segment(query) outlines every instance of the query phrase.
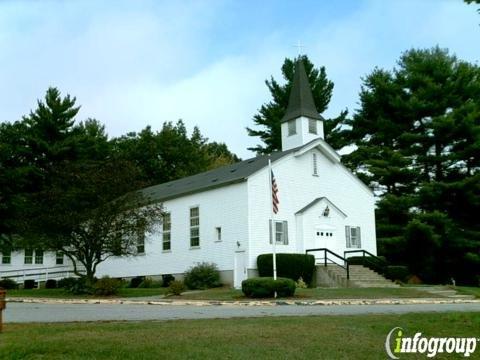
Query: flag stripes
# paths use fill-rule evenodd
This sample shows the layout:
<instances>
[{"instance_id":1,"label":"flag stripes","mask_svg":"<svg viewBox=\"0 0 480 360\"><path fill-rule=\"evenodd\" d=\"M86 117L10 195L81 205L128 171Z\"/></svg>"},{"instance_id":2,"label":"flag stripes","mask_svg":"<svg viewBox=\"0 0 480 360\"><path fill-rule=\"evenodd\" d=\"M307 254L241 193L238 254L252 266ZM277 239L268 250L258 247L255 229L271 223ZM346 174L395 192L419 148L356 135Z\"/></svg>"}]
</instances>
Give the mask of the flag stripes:
<instances>
[{"instance_id":1,"label":"flag stripes","mask_svg":"<svg viewBox=\"0 0 480 360\"><path fill-rule=\"evenodd\" d=\"M272 193L272 203L274 215L278 213L279 198L278 197L278 189L276 181L272 170L271 172L271 179L272 185L271 183Z\"/></svg>"}]
</instances>

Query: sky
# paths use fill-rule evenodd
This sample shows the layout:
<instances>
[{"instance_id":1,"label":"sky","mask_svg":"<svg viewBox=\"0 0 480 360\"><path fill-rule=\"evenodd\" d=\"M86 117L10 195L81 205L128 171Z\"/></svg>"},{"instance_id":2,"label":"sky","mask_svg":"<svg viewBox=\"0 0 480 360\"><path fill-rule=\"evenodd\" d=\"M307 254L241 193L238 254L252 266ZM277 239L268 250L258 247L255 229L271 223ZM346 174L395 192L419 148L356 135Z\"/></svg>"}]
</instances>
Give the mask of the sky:
<instances>
[{"instance_id":1,"label":"sky","mask_svg":"<svg viewBox=\"0 0 480 360\"><path fill-rule=\"evenodd\" d=\"M352 0L327 1L313 0L162 1L154 0L68 1L0 0L0 121L16 121L36 107L36 101L43 97L48 86L55 86L64 94L75 96L81 109L77 117L78 121L93 117L105 124L107 132L111 137L139 131L149 125L158 131L164 122L182 119L190 131L196 126L212 141L225 142L232 151L244 159L254 155L246 149L259 143L259 138L248 137L245 128L253 126L253 117L261 105L271 99L264 81L271 76L282 81L280 67L286 57L293 58L299 53L295 45L299 40L304 46L303 51L317 67L325 66L327 75L335 84L332 100L323 116L332 117L347 108L351 114L359 107L358 100L362 79L376 67L392 69L403 51L413 48L429 48L437 45L449 49L461 59L477 64L480 57L480 16L473 5L468 6L460 0Z\"/></svg>"}]
</instances>

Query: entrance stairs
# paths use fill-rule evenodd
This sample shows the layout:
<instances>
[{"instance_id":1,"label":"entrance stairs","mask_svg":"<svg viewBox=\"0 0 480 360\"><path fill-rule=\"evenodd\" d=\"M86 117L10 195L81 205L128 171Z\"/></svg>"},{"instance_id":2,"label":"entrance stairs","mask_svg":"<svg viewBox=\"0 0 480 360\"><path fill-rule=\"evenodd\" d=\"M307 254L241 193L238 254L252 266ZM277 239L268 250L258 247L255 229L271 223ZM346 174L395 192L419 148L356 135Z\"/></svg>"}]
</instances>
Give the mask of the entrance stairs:
<instances>
[{"instance_id":1,"label":"entrance stairs","mask_svg":"<svg viewBox=\"0 0 480 360\"><path fill-rule=\"evenodd\" d=\"M348 287L365 288L369 287L396 288L401 286L388 279L368 268L361 265L350 265L350 279L347 279L347 275L344 268L334 264L328 264L326 267L322 265L317 265L317 286L344 287Z\"/></svg>"}]
</instances>

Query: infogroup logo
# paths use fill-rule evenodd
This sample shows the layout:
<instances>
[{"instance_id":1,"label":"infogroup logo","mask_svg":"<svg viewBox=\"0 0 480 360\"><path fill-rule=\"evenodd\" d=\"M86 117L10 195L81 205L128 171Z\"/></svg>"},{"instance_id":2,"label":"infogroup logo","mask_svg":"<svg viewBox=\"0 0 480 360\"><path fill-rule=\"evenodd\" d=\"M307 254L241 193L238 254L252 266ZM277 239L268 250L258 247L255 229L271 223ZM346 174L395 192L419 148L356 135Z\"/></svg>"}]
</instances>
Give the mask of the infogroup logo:
<instances>
[{"instance_id":1,"label":"infogroup logo","mask_svg":"<svg viewBox=\"0 0 480 360\"><path fill-rule=\"evenodd\" d=\"M475 352L477 343L480 339L474 338L464 338L446 337L442 338L434 337L422 337L422 333L418 332L412 337L405 337L402 327L395 327L387 335L385 343L385 349L388 356L392 359L399 359L399 355L411 353L425 354L429 358L433 358L439 353L452 353L461 354L465 357L470 357L471 354Z\"/></svg>"}]
</instances>

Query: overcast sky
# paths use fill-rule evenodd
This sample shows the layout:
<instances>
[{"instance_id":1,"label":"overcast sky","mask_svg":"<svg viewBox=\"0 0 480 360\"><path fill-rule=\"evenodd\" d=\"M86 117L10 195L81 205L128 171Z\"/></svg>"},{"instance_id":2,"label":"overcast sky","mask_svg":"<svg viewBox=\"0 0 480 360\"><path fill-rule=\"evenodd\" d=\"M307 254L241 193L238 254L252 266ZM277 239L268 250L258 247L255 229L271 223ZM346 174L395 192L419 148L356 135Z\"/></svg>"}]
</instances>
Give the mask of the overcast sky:
<instances>
[{"instance_id":1,"label":"overcast sky","mask_svg":"<svg viewBox=\"0 0 480 360\"><path fill-rule=\"evenodd\" d=\"M269 93L263 81L270 76L280 78L280 67L286 57L294 57L298 52L292 45L300 40L306 46L304 51L317 66L325 65L328 77L335 83L333 98L325 116L335 116L344 108L354 111L357 107L361 78L375 67L392 68L402 52L410 48L447 47L461 59L476 62L480 59L480 16L473 6L465 5L462 0L292 1L271 0L203 1L5 1L0 1L0 121L16 121L36 106L36 99L42 98L48 86L57 86L63 94L76 95L78 104L82 105L78 120L94 117L104 123L110 136L118 136L151 125L155 131L166 121L184 120L190 131L197 124L205 136L212 140L225 142L235 153L244 158L252 155L245 149L259 142L246 134L245 127L252 125L252 118L261 104L269 100Z\"/></svg>"}]
</instances>

